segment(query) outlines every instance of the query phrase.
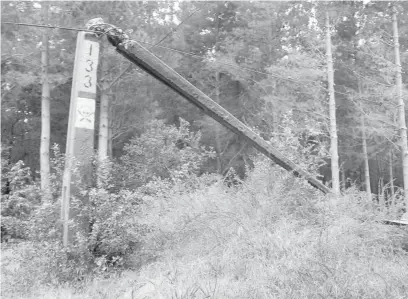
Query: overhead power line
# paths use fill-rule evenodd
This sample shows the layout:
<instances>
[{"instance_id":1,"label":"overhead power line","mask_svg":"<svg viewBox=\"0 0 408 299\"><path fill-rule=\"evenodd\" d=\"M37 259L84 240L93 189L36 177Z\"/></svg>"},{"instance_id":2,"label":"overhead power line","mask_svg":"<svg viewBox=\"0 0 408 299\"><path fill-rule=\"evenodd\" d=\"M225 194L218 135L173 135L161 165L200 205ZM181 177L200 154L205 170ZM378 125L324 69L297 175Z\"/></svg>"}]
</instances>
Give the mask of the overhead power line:
<instances>
[{"instance_id":1,"label":"overhead power line","mask_svg":"<svg viewBox=\"0 0 408 299\"><path fill-rule=\"evenodd\" d=\"M1 22L1 24L7 24L23 26L32 27L36 27L52 29L58 29L74 31L82 31L89 32L98 33L97 31L85 29L72 28L66 27L55 26L49 25L35 24L23 23L5 22ZM99 33L100 35L100 32Z\"/></svg>"},{"instance_id":2,"label":"overhead power line","mask_svg":"<svg viewBox=\"0 0 408 299\"><path fill-rule=\"evenodd\" d=\"M269 77L277 78L278 79L295 83L308 87L310 83L316 83L315 81L309 80L297 80L292 78L284 77L268 72L263 72L252 68L236 65L236 64L218 61L215 60L214 62L246 71L263 75ZM185 55L196 58L208 60L207 56L200 55L183 51L178 49L173 48L159 45L162 41L175 31L179 26L189 18L195 14L199 10L196 10L192 13L175 28L155 44L143 41L134 40L139 43L144 44L151 46L149 49L150 50L156 47L159 48L165 49ZM37 24L21 23L5 22L1 22L1 24L6 24L24 26L45 28L52 29L58 29L76 31L82 31L100 34L102 34L98 31L86 29L71 28L65 27L47 25ZM122 75L128 71L132 64L130 64L113 82L112 80L111 86L119 80ZM346 96L350 96L350 94L337 91L334 93ZM328 90L325 87L318 85L313 86L326 91ZM308 94L313 95L311 92L298 92L301 94Z\"/></svg>"},{"instance_id":3,"label":"overhead power line","mask_svg":"<svg viewBox=\"0 0 408 299\"><path fill-rule=\"evenodd\" d=\"M308 80L300 81L292 78L284 77L274 74L260 71L250 68L236 65L229 63L217 61L217 63L251 72L256 73L270 77L274 77L279 79L301 84L309 83L313 83L315 81ZM32 24L24 23L2 22L2 24L7 24L24 26L45 28L52 29L58 29L76 31L82 31L100 34L100 32L98 31L86 29L71 28L65 27L46 25ZM208 57L187 52L169 47L163 46L158 45L159 43L154 44L147 42L135 40L136 42L149 45L151 46L150 50L155 47L161 48L169 50L193 57L204 59L208 59ZM194 14L192 14L188 17L190 17Z\"/></svg>"}]
</instances>

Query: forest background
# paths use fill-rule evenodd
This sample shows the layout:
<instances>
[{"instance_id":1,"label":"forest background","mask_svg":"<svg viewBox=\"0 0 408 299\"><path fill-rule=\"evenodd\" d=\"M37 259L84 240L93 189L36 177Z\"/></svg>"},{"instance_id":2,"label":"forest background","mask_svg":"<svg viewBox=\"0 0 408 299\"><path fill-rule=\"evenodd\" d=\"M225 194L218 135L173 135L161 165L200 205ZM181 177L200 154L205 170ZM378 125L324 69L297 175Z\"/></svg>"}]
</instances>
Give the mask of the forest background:
<instances>
[{"instance_id":1,"label":"forest background","mask_svg":"<svg viewBox=\"0 0 408 299\"><path fill-rule=\"evenodd\" d=\"M402 81L401 91L407 108L408 2L341 1L327 2L240 2L224 1L216 2L48 1L1 1L2 22L40 24L81 29L90 19L99 18L122 29L133 39L139 42L296 163L331 187L329 96L326 20L330 19L340 180L342 191L368 190L364 172L368 165L371 191L384 203L390 198L402 199L403 177L401 142L398 120L398 92L392 23L393 7L397 10ZM124 60L104 38L100 59L95 138L95 175L95 187L88 193L96 210L86 211L93 220L92 235L84 242L99 270L123 265L128 252L138 252L141 241L149 234L149 244L170 238L151 213L136 224L122 221L150 204L161 211L155 204L171 205L169 197L200 190L218 181L225 181L231 186L244 181L256 189L281 184L285 194L292 190L296 202L317 196L309 188L277 171L269 182L263 177L269 170L253 148L162 84ZM57 226L68 122L69 107L77 32L58 28L48 29L2 23L1 100L2 234L34 242L26 252L51 252L55 255L50 267L53 279L60 282L84 269L65 260L54 240L62 240ZM171 209L184 205L173 203L165 226L178 217L190 219L186 211L178 214ZM32 271L23 280L31 289L39 272ZM345 200L347 207L338 208L339 217L358 202ZM238 198L251 198L253 190L245 189ZM56 271L54 260L65 264L65 271ZM73 252L83 261L83 246ZM204 197L193 206L199 211L205 201ZM290 201L285 196L279 198L283 207ZM402 265L391 277L399 277ZM385 230L372 226L370 232ZM146 197L155 197L154 205ZM37 265L27 266L27 273ZM13 285L22 285L17 278ZM50 282L49 276L40 281ZM227 208L238 207L232 203ZM219 190L211 196L219 196Z\"/></svg>"},{"instance_id":2,"label":"forest background","mask_svg":"<svg viewBox=\"0 0 408 299\"><path fill-rule=\"evenodd\" d=\"M143 43L148 48L167 35L165 39L151 50L182 75L250 127L255 128L266 140L278 129L287 112L291 114L292 130L298 134L314 135L306 141L324 143L329 140L327 86L324 29L324 17L312 3L272 2L213 2L182 2L178 4L170 2L126 2L115 4L96 2L50 3L48 23L57 26L81 29L87 21L97 16L103 16L106 22L129 31L131 38ZM334 74L340 167L345 185L356 184L364 188L364 159L362 147L361 115L364 115L371 185L375 194L390 180L388 168L393 167L394 186L402 187L402 160L398 145L397 109L391 12L385 1L365 5L361 2L343 2L332 6ZM49 30L32 27L14 26L2 24L2 132L3 158L9 166L20 160L31 169L34 177L40 170L41 96L41 44L44 31L49 35L49 54L50 118L51 122L50 145L59 144L61 152L65 152L68 117L76 32L59 29ZM109 96L109 155L116 159L123 154L124 145L134 136L138 136L147 129L151 120L163 120L165 124L178 126L180 117L189 122L194 131L200 130L202 134L201 144L215 148L218 157L203 167L200 171L224 174L233 166L243 178L245 165L251 165L250 156L255 152L233 134L152 78L133 67L113 82L128 66L128 61L117 55L105 40L105 50L100 59L101 82L110 88L104 92ZM2 2L2 21L40 24L43 19L40 6L29 2ZM407 24L405 13L399 15L402 78L406 95ZM331 180L330 159L319 171L325 183ZM175 29L180 21L187 18L185 22ZM398 4L403 9L405 1ZM159 46L180 50L174 51Z\"/></svg>"}]
</instances>

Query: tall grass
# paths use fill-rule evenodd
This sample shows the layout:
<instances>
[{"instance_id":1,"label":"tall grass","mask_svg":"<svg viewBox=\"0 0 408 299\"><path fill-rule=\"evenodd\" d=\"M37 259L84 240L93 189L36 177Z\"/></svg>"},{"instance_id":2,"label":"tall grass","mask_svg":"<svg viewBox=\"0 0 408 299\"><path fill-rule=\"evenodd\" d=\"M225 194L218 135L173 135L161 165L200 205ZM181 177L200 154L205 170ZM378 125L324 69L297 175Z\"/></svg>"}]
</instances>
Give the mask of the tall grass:
<instances>
[{"instance_id":1,"label":"tall grass","mask_svg":"<svg viewBox=\"0 0 408 299\"><path fill-rule=\"evenodd\" d=\"M227 188L221 183L202 187L196 191L182 192L178 189L144 198L141 221L152 229L145 238L142 251L134 257L134 264L138 269L130 273L131 277L116 278L102 283L95 281L76 293L68 288L52 289L38 288L38 293L26 296L35 298L286 298L408 298L408 254L401 249L408 240L408 230L384 225L379 222L384 216L372 203L366 201L366 195L353 189L342 197L322 196L305 183L263 161L259 161L240 187Z\"/></svg>"},{"instance_id":2,"label":"tall grass","mask_svg":"<svg viewBox=\"0 0 408 299\"><path fill-rule=\"evenodd\" d=\"M146 210L148 224L156 226L156 234L151 236L151 240L166 240L163 244L151 243L160 254L160 261L146 266L140 272L139 280L154 285L153 299L160 294L164 298L408 298L408 255L399 248L407 237L403 230L383 225L378 222L383 217L371 203L366 202L364 194L355 191L341 197L322 197L304 183L277 169L271 168L265 163L259 163L240 189L231 190L219 185L189 195L177 196L164 200L153 199Z\"/></svg>"}]
</instances>

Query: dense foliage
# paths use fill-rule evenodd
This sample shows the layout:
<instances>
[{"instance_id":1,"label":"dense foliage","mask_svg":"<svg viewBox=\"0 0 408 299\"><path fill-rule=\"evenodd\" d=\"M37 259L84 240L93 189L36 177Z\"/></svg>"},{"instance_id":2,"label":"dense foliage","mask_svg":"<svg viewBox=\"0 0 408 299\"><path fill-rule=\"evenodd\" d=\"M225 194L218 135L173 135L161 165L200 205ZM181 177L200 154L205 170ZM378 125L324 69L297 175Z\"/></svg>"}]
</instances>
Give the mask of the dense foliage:
<instances>
[{"instance_id":1,"label":"dense foliage","mask_svg":"<svg viewBox=\"0 0 408 299\"><path fill-rule=\"evenodd\" d=\"M136 284L152 281L153 289L146 285L138 291L136 298L264 298L402 298L408 291L405 275L408 268L406 233L399 229L378 224L383 217L400 216L404 209L402 199L403 177L399 144L391 8L389 2L247 1L164 1L49 1L48 21L55 29L1 23L1 234L2 242L21 242L7 246L2 264L2 296L44 297L43 291L53 298L66 296L64 286L88 286L88 278L105 278L127 269L137 274ZM324 18L327 10L331 16L336 110L343 195L338 198L322 197L305 182L278 168L235 135L162 84L130 64L102 38L103 50L100 59L97 109L103 93L109 97L109 157L101 162L96 151L92 158L94 178L91 187L79 179L74 183L88 203L72 197L71 208L87 221L88 231L78 230L70 247L64 248L61 243L61 189L64 168L70 98L77 32L61 28L84 28L85 22L97 17L122 29L253 130L292 161L329 185L331 180L329 141L330 140ZM41 52L44 29L49 37L48 77L50 88L51 154L50 196L45 196L40 187L41 92L42 84ZM40 1L1 1L2 22L41 24L43 19ZM403 89L407 108L408 60L408 7L405 1L394 4L398 12ZM367 202L364 183L363 129L366 137L372 191L382 200ZM121 294L100 287L95 294L80 293L79 298L118 298ZM133 283L116 276L114 282L122 282L136 292ZM73 228L83 225L74 218L69 225ZM97 112L95 136L99 136L99 121Z\"/></svg>"},{"instance_id":2,"label":"dense foliage","mask_svg":"<svg viewBox=\"0 0 408 299\"><path fill-rule=\"evenodd\" d=\"M179 128L156 121L149 130L126 145L122 159L115 161L104 161L103 165L98 165L98 185L88 190L84 187L81 192L87 193L89 197L89 205L84 205L82 201L74 198L71 202L71 208L80 212L90 222L90 229L88 234L81 233L80 229L74 237L73 246L64 249L61 244L60 201L62 173L61 168L64 163L64 156L60 154L58 146L54 147L52 190L57 196L50 202L41 201L41 193L37 182L31 179L29 169L20 162L13 166L6 174L10 180L10 193L2 196L2 241L10 239L24 240L24 245L19 249L13 262L25 262L24 273L16 276L20 279L13 282L13 286L20 284L24 286L21 290L26 291L25 287L30 288L36 283L52 284L76 280L83 280L90 270L103 273L112 268L118 269L130 263L127 259L141 248L143 238L152 228L141 222L145 196L160 196L176 189L191 192L212 179L206 175L199 179L198 171L200 165L213 157L213 152L199 145L200 134L191 132L186 121L182 120ZM153 159L156 155L160 150L162 159L154 168ZM150 162L152 166L146 175L142 170L146 166L142 161ZM82 225L73 218L69 226L73 227ZM74 183L81 187L81 180ZM153 151L142 151L148 147ZM143 155L141 160L134 156ZM47 273L42 273L45 268L49 269Z\"/></svg>"}]
</instances>

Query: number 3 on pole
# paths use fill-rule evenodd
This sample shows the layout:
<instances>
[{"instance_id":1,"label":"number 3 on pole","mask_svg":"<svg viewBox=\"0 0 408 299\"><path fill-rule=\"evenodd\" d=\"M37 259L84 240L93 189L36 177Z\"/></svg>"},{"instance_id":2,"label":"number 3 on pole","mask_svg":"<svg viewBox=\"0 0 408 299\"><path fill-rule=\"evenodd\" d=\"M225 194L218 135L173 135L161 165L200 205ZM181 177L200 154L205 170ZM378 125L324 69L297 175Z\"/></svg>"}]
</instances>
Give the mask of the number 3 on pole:
<instances>
[{"instance_id":1,"label":"number 3 on pole","mask_svg":"<svg viewBox=\"0 0 408 299\"><path fill-rule=\"evenodd\" d=\"M87 89L88 88L92 87L92 77L90 75L86 75L85 78L86 79L84 85Z\"/></svg>"},{"instance_id":2,"label":"number 3 on pole","mask_svg":"<svg viewBox=\"0 0 408 299\"><path fill-rule=\"evenodd\" d=\"M94 63L91 59L87 59L86 61L87 67L84 69L88 72L92 72L93 70L93 63Z\"/></svg>"}]
</instances>

